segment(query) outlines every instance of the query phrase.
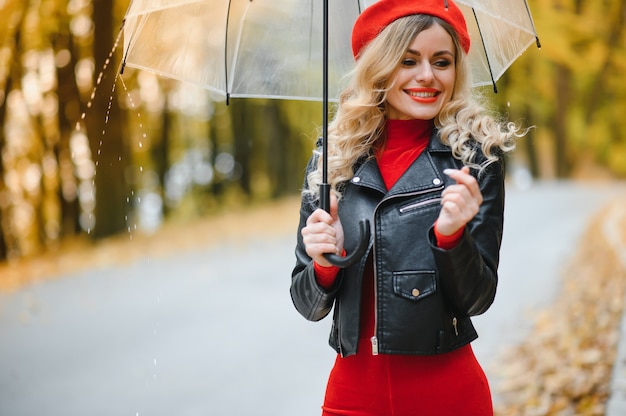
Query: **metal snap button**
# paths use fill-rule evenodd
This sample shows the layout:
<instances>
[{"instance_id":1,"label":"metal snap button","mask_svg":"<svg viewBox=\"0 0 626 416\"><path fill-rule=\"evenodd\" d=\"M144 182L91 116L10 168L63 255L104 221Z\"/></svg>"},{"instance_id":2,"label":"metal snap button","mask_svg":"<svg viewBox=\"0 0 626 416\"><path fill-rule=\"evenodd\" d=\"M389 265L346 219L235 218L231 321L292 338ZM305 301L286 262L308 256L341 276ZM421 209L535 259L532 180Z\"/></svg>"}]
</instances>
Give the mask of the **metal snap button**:
<instances>
[{"instance_id":1,"label":"metal snap button","mask_svg":"<svg viewBox=\"0 0 626 416\"><path fill-rule=\"evenodd\" d=\"M412 290L412 294L414 297L418 297L420 293L419 289L415 288Z\"/></svg>"},{"instance_id":2,"label":"metal snap button","mask_svg":"<svg viewBox=\"0 0 626 416\"><path fill-rule=\"evenodd\" d=\"M442 183L441 179L437 178L434 178L432 182L435 185L440 185Z\"/></svg>"},{"instance_id":3,"label":"metal snap button","mask_svg":"<svg viewBox=\"0 0 626 416\"><path fill-rule=\"evenodd\" d=\"M361 178L357 176L353 177L352 181L353 183L357 183L360 182Z\"/></svg>"}]
</instances>

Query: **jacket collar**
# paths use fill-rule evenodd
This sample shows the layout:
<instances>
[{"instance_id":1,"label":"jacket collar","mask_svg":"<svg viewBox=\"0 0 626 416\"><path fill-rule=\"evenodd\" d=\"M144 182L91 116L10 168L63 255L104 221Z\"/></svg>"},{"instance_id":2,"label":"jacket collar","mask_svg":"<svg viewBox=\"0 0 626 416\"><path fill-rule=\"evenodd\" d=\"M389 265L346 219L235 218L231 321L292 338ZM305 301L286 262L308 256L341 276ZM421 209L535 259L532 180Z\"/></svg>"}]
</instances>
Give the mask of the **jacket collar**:
<instances>
[{"instance_id":1,"label":"jacket collar","mask_svg":"<svg viewBox=\"0 0 626 416\"><path fill-rule=\"evenodd\" d=\"M371 157L362 160L357 166L355 173L351 181L353 185L369 187L389 196L408 193L419 192L426 190L439 188L443 186L444 182L442 174L435 166L431 156L432 153L451 152L450 148L442 143L437 130L434 129L430 139L429 144L426 149L410 166L388 192L375 159Z\"/></svg>"}]
</instances>

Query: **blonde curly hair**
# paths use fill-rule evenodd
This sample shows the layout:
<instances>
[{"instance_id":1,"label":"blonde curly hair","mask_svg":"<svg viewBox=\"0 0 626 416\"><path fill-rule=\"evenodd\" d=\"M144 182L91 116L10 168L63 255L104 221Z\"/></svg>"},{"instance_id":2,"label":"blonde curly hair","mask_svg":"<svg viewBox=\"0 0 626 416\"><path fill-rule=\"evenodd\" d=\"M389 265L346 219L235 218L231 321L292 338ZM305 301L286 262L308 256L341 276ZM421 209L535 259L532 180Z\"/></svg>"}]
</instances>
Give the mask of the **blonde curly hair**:
<instances>
[{"instance_id":1,"label":"blonde curly hair","mask_svg":"<svg viewBox=\"0 0 626 416\"><path fill-rule=\"evenodd\" d=\"M515 139L524 135L525 131L513 123L498 120L482 102L482 98L471 88L470 71L467 56L461 47L455 31L444 21L431 15L413 15L398 19L390 24L361 51L356 67L351 73L351 80L348 86L340 95L337 110L334 118L328 127L328 180L332 190L341 196L341 184L353 178L353 166L361 157L373 157L375 150L383 146L385 138L384 131L387 109L386 98L407 48L419 33L435 24L442 26L452 36L456 51L455 65L456 81L451 100L444 106L434 121L443 143L450 147L454 156L468 166L482 171L486 166L499 160L501 155L515 149ZM318 167L308 175L308 188L303 191L317 197L322 179L322 162L319 148L313 152L318 156ZM475 162L478 144L486 159L480 164Z\"/></svg>"}]
</instances>

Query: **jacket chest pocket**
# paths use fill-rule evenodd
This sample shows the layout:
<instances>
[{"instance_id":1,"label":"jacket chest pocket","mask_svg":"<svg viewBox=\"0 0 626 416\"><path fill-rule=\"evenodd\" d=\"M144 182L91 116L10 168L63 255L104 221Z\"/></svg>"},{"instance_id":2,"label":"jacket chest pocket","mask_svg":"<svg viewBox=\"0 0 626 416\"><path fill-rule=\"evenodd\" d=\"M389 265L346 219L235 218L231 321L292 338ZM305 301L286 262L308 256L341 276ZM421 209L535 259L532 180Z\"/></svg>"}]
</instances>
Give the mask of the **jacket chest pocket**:
<instances>
[{"instance_id":1,"label":"jacket chest pocket","mask_svg":"<svg viewBox=\"0 0 626 416\"><path fill-rule=\"evenodd\" d=\"M392 276L394 293L398 296L409 300L416 301L433 294L437 289L436 273L433 271L404 271L402 272L394 272Z\"/></svg>"}]
</instances>

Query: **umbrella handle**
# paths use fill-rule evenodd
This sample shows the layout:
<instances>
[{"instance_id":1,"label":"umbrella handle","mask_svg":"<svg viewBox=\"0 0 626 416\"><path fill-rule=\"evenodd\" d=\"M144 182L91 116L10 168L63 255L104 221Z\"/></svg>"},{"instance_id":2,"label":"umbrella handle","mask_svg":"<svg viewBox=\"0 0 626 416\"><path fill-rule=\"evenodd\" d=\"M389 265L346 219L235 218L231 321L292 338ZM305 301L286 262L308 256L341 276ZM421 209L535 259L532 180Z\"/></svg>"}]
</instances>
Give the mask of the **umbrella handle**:
<instances>
[{"instance_id":1,"label":"umbrella handle","mask_svg":"<svg viewBox=\"0 0 626 416\"><path fill-rule=\"evenodd\" d=\"M337 267L344 268L352 265L359 261L364 255L368 248L370 237L370 225L369 220L365 219L359 220L359 243L352 253L345 257L329 253L324 254L324 257L332 264Z\"/></svg>"},{"instance_id":2,"label":"umbrella handle","mask_svg":"<svg viewBox=\"0 0 626 416\"><path fill-rule=\"evenodd\" d=\"M332 264L337 267L344 268L352 265L359 261L367 251L371 234L370 227L370 222L366 218L359 221L359 237L357 246L354 251L345 257L329 253L324 254L324 257ZM326 183L322 183L320 186L320 205L326 212L330 212L330 185Z\"/></svg>"}]
</instances>

